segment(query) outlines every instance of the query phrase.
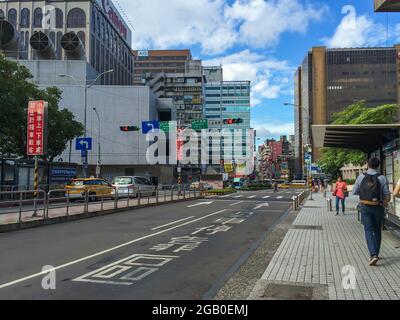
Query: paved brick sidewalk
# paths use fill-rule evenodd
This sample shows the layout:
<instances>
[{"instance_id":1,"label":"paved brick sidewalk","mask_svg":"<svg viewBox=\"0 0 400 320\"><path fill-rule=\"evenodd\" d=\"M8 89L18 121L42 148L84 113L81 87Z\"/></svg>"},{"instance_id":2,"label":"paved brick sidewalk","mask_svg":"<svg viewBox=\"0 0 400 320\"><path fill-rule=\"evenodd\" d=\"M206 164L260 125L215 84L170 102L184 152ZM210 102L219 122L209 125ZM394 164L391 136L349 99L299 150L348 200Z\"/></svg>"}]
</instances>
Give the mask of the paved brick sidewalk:
<instances>
[{"instance_id":1,"label":"paved brick sidewalk","mask_svg":"<svg viewBox=\"0 0 400 320\"><path fill-rule=\"evenodd\" d=\"M328 212L326 202L322 195L317 194L314 201L307 201L267 268L262 278L256 286L249 298L254 299L269 298L265 294L268 284L291 286L323 288L328 291L326 295L330 300L400 300L400 240L389 233L385 232L381 251L382 259L377 267L368 267L368 260L369 256L361 223L357 219L357 213L356 209L357 201L356 197L350 197L347 202L349 211L346 215L335 216L335 212ZM344 289L342 283L346 273L342 274L344 266L351 266L355 268L356 282L356 289Z\"/></svg>"}]
</instances>

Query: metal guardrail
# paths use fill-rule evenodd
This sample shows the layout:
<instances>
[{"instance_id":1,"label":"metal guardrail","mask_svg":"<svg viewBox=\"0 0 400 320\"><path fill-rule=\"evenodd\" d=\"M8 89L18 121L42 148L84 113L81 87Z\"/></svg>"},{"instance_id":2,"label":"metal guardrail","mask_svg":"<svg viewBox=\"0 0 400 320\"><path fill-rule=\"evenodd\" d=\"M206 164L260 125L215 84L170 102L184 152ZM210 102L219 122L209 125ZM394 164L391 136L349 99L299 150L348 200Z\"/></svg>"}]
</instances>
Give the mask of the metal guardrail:
<instances>
[{"instance_id":1,"label":"metal guardrail","mask_svg":"<svg viewBox=\"0 0 400 320\"><path fill-rule=\"evenodd\" d=\"M94 212L102 212L106 210L115 210L121 208L127 208L143 206L165 202L170 202L178 200L195 199L204 196L204 192L199 189L192 189L186 186L170 185L171 186L159 188L155 186L151 188L124 188L108 187L92 189L88 188L70 188L50 190L47 194L44 190L10 191L6 191L0 192L0 200L5 196L11 196L11 198L6 200L0 201L0 217L3 215L18 213L18 223L21 223L23 219L22 214L28 212L33 214L33 217L38 217L38 212L43 213L39 216L45 220L50 218L50 211L58 209L66 211L57 212L57 216L70 216L74 208L81 208L81 210L75 211L74 214ZM33 196L37 193L36 197Z\"/></svg>"}]
</instances>

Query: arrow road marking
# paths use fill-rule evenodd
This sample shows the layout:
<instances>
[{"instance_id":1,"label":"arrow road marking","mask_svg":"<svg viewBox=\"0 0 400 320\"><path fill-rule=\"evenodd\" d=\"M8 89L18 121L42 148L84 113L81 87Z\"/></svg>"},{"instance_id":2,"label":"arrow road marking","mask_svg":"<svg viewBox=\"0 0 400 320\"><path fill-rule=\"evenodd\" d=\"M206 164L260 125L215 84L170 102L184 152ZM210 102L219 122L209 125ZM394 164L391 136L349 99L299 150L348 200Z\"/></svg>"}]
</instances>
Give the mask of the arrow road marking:
<instances>
[{"instance_id":1,"label":"arrow road marking","mask_svg":"<svg viewBox=\"0 0 400 320\"><path fill-rule=\"evenodd\" d=\"M257 210L264 207L269 207L269 203L263 203L265 204L261 204L254 208L253 210Z\"/></svg>"},{"instance_id":2,"label":"arrow road marking","mask_svg":"<svg viewBox=\"0 0 400 320\"><path fill-rule=\"evenodd\" d=\"M205 216L180 224L176 226L147 235L127 242L121 244L111 248L93 254L58 266L54 267L54 271L67 268L68 267L88 260L108 253L130 245L146 239L154 237L185 226L193 224L196 222L204 220L208 218L222 213L228 210L224 209ZM0 282L0 289L6 288L22 282L42 276L48 275L48 271L42 271L37 273L29 275L25 277L6 283L2 284Z\"/></svg>"},{"instance_id":3,"label":"arrow road marking","mask_svg":"<svg viewBox=\"0 0 400 320\"><path fill-rule=\"evenodd\" d=\"M209 201L211 202L203 202L188 206L186 207L190 208L203 205L212 205L210 204L214 203L214 201Z\"/></svg>"},{"instance_id":4,"label":"arrow road marking","mask_svg":"<svg viewBox=\"0 0 400 320\"><path fill-rule=\"evenodd\" d=\"M165 227L181 222L192 219L193 218L195 217L193 216L186 218L172 222L161 226L157 227L151 229L152 231L160 229L164 227Z\"/></svg>"}]
</instances>

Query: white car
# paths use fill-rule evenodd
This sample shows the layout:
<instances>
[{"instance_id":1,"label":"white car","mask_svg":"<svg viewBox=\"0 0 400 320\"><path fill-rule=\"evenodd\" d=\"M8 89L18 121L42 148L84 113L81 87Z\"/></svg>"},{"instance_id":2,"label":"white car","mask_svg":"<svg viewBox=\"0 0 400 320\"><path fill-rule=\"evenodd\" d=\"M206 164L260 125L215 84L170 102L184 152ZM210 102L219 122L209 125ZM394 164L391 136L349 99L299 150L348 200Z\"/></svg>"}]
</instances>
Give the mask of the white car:
<instances>
[{"instance_id":1,"label":"white car","mask_svg":"<svg viewBox=\"0 0 400 320\"><path fill-rule=\"evenodd\" d=\"M118 197L137 197L140 192L140 196L151 196L156 194L156 186L153 185L149 179L145 177L135 176L119 176L114 178L112 185L115 187L118 195ZM113 190L113 194L115 197L115 193Z\"/></svg>"}]
</instances>

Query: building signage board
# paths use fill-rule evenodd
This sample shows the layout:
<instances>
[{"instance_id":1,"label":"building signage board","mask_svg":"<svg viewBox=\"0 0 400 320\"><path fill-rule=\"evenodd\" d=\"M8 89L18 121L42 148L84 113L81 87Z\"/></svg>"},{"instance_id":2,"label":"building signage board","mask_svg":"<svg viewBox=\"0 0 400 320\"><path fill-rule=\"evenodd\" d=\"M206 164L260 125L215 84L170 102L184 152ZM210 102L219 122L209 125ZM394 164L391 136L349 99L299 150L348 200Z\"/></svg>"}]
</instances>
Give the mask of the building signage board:
<instances>
[{"instance_id":1,"label":"building signage board","mask_svg":"<svg viewBox=\"0 0 400 320\"><path fill-rule=\"evenodd\" d=\"M175 121L161 121L159 126L160 130L161 130L165 132L172 132L177 130L177 122Z\"/></svg>"},{"instance_id":2,"label":"building signage board","mask_svg":"<svg viewBox=\"0 0 400 320\"><path fill-rule=\"evenodd\" d=\"M111 0L96 0L101 9L106 13L106 15L113 26L117 29L119 33L129 45L131 45L132 39L132 35L131 31L129 27L122 17L122 16L117 9Z\"/></svg>"},{"instance_id":3,"label":"building signage board","mask_svg":"<svg viewBox=\"0 0 400 320\"><path fill-rule=\"evenodd\" d=\"M138 56L141 57L148 57L149 55L149 51L147 50L139 50L138 52Z\"/></svg>"},{"instance_id":4,"label":"building signage board","mask_svg":"<svg viewBox=\"0 0 400 320\"><path fill-rule=\"evenodd\" d=\"M47 145L47 141L48 103L44 101L30 101L28 106L27 129L27 156L42 156L46 154Z\"/></svg>"}]
</instances>

